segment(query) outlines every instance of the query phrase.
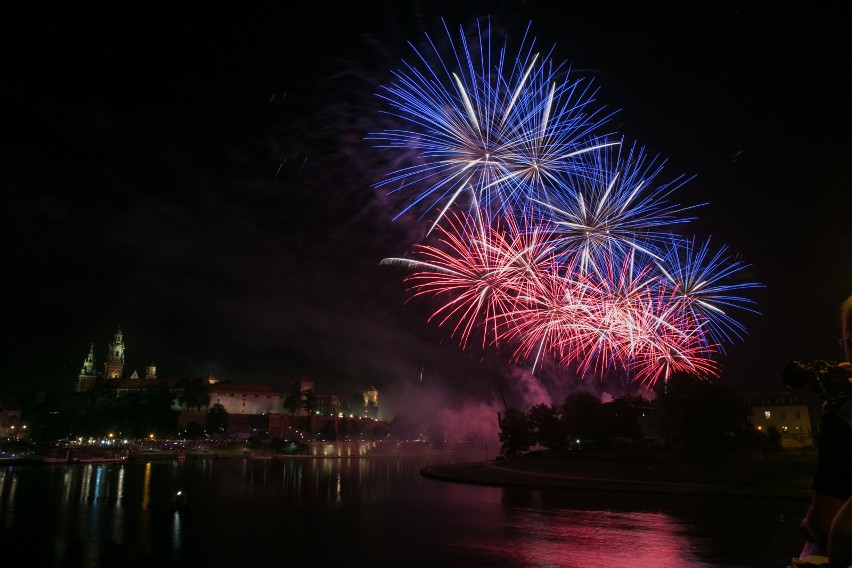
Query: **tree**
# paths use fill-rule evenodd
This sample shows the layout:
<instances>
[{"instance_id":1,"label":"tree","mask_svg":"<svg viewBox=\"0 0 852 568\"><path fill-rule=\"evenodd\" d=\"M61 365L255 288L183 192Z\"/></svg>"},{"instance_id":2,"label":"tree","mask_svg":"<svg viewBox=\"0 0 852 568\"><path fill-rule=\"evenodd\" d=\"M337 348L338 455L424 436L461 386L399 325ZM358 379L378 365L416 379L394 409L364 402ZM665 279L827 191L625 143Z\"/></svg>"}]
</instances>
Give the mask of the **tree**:
<instances>
[{"instance_id":1,"label":"tree","mask_svg":"<svg viewBox=\"0 0 852 568\"><path fill-rule=\"evenodd\" d=\"M597 427L598 419L597 412L601 405L601 400L589 392L582 391L567 396L560 407L560 417L569 442L575 440L585 441L592 437Z\"/></svg>"},{"instance_id":2,"label":"tree","mask_svg":"<svg viewBox=\"0 0 852 568\"><path fill-rule=\"evenodd\" d=\"M349 405L352 413L358 417L366 417L366 401L363 393L356 393L351 396Z\"/></svg>"},{"instance_id":3,"label":"tree","mask_svg":"<svg viewBox=\"0 0 852 568\"><path fill-rule=\"evenodd\" d=\"M195 379L188 382L184 387L178 397L178 403L185 408L189 409L192 408L199 412L201 408L209 405L211 399L208 388L203 379Z\"/></svg>"},{"instance_id":4,"label":"tree","mask_svg":"<svg viewBox=\"0 0 852 568\"><path fill-rule=\"evenodd\" d=\"M292 415L296 415L302 407L301 394L302 393L294 392L287 394L283 403L284 409L288 411Z\"/></svg>"},{"instance_id":5,"label":"tree","mask_svg":"<svg viewBox=\"0 0 852 568\"><path fill-rule=\"evenodd\" d=\"M533 442L554 451L566 451L568 444L568 438L564 423L557 414L557 408L553 406L544 404L537 404L530 408L527 413L527 422Z\"/></svg>"},{"instance_id":6,"label":"tree","mask_svg":"<svg viewBox=\"0 0 852 568\"><path fill-rule=\"evenodd\" d=\"M302 405L306 412L308 416L312 416L316 409L318 402L316 395L312 389L307 389L309 390L302 391Z\"/></svg>"},{"instance_id":7,"label":"tree","mask_svg":"<svg viewBox=\"0 0 852 568\"><path fill-rule=\"evenodd\" d=\"M167 385L159 385L154 387L144 389L136 407L138 413L132 417L131 423L126 430L136 437L145 437L152 433L162 435L177 431L177 427L179 412L172 408L172 395Z\"/></svg>"},{"instance_id":8,"label":"tree","mask_svg":"<svg viewBox=\"0 0 852 568\"><path fill-rule=\"evenodd\" d=\"M773 453L782 451L783 447L781 433L774 425L770 425L766 432L767 438L767 451Z\"/></svg>"},{"instance_id":9,"label":"tree","mask_svg":"<svg viewBox=\"0 0 852 568\"><path fill-rule=\"evenodd\" d=\"M716 381L704 380L690 375L678 375L670 378L668 388L662 399L663 421L667 439L671 440L674 447L688 454L716 453L747 449L752 439L751 413L746 402L728 386Z\"/></svg>"},{"instance_id":10,"label":"tree","mask_svg":"<svg viewBox=\"0 0 852 568\"><path fill-rule=\"evenodd\" d=\"M216 403L211 406L206 415L206 428L208 432L225 432L228 427L229 417L227 412L223 405L219 403Z\"/></svg>"},{"instance_id":11,"label":"tree","mask_svg":"<svg viewBox=\"0 0 852 568\"><path fill-rule=\"evenodd\" d=\"M615 438L627 438L633 441L641 440L642 433L638 418L638 411L631 397L620 397L600 406L599 410L597 434L603 440L611 440Z\"/></svg>"},{"instance_id":12,"label":"tree","mask_svg":"<svg viewBox=\"0 0 852 568\"><path fill-rule=\"evenodd\" d=\"M527 420L526 414L516 409L508 408L504 416L498 415L498 422L500 429L498 437L501 443L501 454L507 458L513 458L528 450L532 444L532 438Z\"/></svg>"}]
</instances>

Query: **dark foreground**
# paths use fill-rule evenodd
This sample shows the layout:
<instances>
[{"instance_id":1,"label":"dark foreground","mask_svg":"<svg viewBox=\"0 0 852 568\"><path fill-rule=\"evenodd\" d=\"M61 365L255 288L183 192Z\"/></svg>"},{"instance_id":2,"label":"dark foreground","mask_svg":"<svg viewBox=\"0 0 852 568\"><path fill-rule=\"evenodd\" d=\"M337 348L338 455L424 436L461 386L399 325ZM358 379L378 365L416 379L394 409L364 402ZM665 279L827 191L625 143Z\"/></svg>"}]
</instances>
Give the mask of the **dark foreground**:
<instances>
[{"instance_id":1,"label":"dark foreground","mask_svg":"<svg viewBox=\"0 0 852 568\"><path fill-rule=\"evenodd\" d=\"M422 468L421 474L430 478L471 484L536 488L565 488L591 490L693 494L742 495L774 497L808 498L811 494L810 486L815 465L815 453L790 452L761 456L745 456L710 459L684 460L670 454L622 451L580 454L554 455L547 453L532 453L520 458L509 460L435 465Z\"/></svg>"}]
</instances>

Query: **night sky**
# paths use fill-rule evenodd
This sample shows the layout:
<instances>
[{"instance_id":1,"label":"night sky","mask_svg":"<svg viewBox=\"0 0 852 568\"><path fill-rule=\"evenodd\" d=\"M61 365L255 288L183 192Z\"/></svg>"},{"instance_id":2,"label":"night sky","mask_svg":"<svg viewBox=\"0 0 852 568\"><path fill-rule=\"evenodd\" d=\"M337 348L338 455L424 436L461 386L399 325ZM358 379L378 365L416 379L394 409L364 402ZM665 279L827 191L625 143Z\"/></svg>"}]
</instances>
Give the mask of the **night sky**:
<instances>
[{"instance_id":1,"label":"night sky","mask_svg":"<svg viewBox=\"0 0 852 568\"><path fill-rule=\"evenodd\" d=\"M4 18L4 129L2 252L5 282L2 396L23 396L35 390L71 390L91 342L100 366L118 324L126 335L128 372L154 360L163 378L213 375L238 383L258 382L280 387L303 375L344 396L376 385L388 405L428 386L471 400L492 400L499 388L512 397L521 374L487 353L459 349L446 330L427 324L428 304L406 301L403 272L378 265L381 258L405 255L423 227L391 220L399 204L374 188L396 156L374 148L365 135L389 126L376 92L426 32L441 37L440 16L455 30L485 16L516 45L528 23L539 42L599 87L598 100L616 113L614 128L667 160L667 172L696 177L677 193L679 204L703 204L688 232L729 246L751 265L746 276L766 287L749 293L762 315L738 314L749 335L726 351L721 379L743 392L784 387L779 374L788 358L838 358L838 305L852 290L852 238L848 130L848 47L840 13L791 3L760 10L747 2L716 2L700 8L681 4L675 10L628 4L529 1L498 3L471 2L277 3L192 8L153 3L96 10L78 5L38 6ZM539 387L557 396L571 388L557 377L542 377Z\"/></svg>"}]
</instances>

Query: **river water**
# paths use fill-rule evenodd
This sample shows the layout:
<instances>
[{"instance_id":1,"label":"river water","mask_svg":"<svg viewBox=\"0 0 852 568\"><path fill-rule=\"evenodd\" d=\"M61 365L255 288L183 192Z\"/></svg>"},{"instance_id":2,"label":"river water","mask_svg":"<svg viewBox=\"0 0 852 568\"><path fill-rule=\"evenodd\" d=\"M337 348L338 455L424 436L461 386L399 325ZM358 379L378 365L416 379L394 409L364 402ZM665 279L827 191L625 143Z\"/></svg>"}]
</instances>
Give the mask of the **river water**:
<instances>
[{"instance_id":1,"label":"river water","mask_svg":"<svg viewBox=\"0 0 852 568\"><path fill-rule=\"evenodd\" d=\"M0 551L7 560L14 553L24 556L26 566L134 567L197 566L243 566L568 567L785 567L801 546L797 525L808 503L801 499L739 498L482 487L428 479L418 473L424 466L457 461L476 461L459 456L440 457L373 457L254 460L245 458L11 467L0 469ZM190 509L171 511L170 500L178 489L189 495Z\"/></svg>"}]
</instances>

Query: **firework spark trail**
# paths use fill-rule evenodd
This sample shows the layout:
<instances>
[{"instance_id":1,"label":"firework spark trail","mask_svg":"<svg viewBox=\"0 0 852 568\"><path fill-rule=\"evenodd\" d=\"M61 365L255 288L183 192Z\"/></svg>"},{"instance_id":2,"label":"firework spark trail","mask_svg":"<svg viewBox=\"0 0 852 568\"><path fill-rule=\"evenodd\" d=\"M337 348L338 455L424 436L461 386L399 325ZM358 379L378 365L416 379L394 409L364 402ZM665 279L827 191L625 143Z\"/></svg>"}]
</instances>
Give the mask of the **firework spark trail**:
<instances>
[{"instance_id":1,"label":"firework spark trail","mask_svg":"<svg viewBox=\"0 0 852 568\"><path fill-rule=\"evenodd\" d=\"M737 295L740 291L762 287L762 285L747 281L735 282L732 277L750 266L746 263L733 258L724 245L714 252L710 248L709 239L699 244L693 237L691 240L673 239L658 265L659 270L667 280L678 288L683 309L689 312L693 319L706 321L704 328L707 340L724 353L724 345L744 338L746 331L744 326L730 315L731 310L741 310L756 313L753 300Z\"/></svg>"},{"instance_id":2,"label":"firework spark trail","mask_svg":"<svg viewBox=\"0 0 852 568\"><path fill-rule=\"evenodd\" d=\"M601 300L595 296L592 288L575 280L571 282L561 276L555 260L552 256L544 273L529 282L519 300L515 310L502 316L508 323L502 340L517 344L512 358L517 361L529 361L534 371L544 356L553 355L558 358L565 357L566 346L588 344L595 329L590 325L594 320L594 308Z\"/></svg>"},{"instance_id":3,"label":"firework spark trail","mask_svg":"<svg viewBox=\"0 0 852 568\"><path fill-rule=\"evenodd\" d=\"M611 118L593 105L596 92L586 81L570 79L564 63L556 64L550 54L540 55L526 33L515 58L509 58L506 44L493 55L490 26L486 29L479 28L479 44L469 44L462 32L459 47L445 24L445 30L453 55L454 68L448 68L433 40L427 36L433 54L423 53L412 46L425 72L406 62L403 69L394 73L395 81L377 94L392 108L387 112L411 127L369 134L368 139L377 141L380 148L419 149L421 163L393 171L376 187L389 187L391 192L405 191L415 193L410 203L397 215L397 219L417 206L427 212L440 205L444 210L461 200L466 192L472 192L479 206L496 215L505 208L520 210L528 208L530 198L549 204L551 191L557 191L564 173L583 168L581 155L619 142L606 141L603 135L594 134ZM431 64L428 55L437 58Z\"/></svg>"},{"instance_id":4,"label":"firework spark trail","mask_svg":"<svg viewBox=\"0 0 852 568\"><path fill-rule=\"evenodd\" d=\"M743 339L746 328L731 316L733 309L754 312L752 301L738 294L762 285L741 280L746 265L727 252L727 246L711 251L709 239L699 244L674 232L688 223L693 206L682 206L670 200L688 180L682 176L659 182L666 161L646 155L644 148L598 132L611 117L595 106L596 91L588 82L570 79L566 64L555 62L551 52L541 55L527 29L513 58L506 44L494 49L489 27L477 26L476 42L461 33L457 41L444 23L451 58L441 59L441 49L427 36L430 51L414 50L418 64L405 63L379 95L391 108L387 113L407 126L368 135L383 148L418 152L415 163L392 171L376 186L412 195L396 218L417 209L421 218L433 214L433 244L414 244L413 258L388 258L381 263L406 267L410 298L429 297L440 303L428 320L451 329L463 349L476 334L482 333L481 346L510 345L513 362L538 367L547 358L583 377L619 371L647 388L679 371L706 378L718 374L717 356L724 353L724 344Z\"/></svg>"},{"instance_id":5,"label":"firework spark trail","mask_svg":"<svg viewBox=\"0 0 852 568\"><path fill-rule=\"evenodd\" d=\"M705 378L716 374L716 364L712 358L715 353L714 346L710 345L706 338L700 321L692 317L693 313L683 309L684 303L676 287L668 287L657 278L656 285L648 288L644 302L644 309L633 314L638 317L634 321L641 333L637 335L639 342L630 362L633 366L633 379L649 387L661 378L667 379L672 373L681 372Z\"/></svg>"},{"instance_id":6,"label":"firework spark trail","mask_svg":"<svg viewBox=\"0 0 852 568\"><path fill-rule=\"evenodd\" d=\"M634 145L625 154L623 146L605 148L585 155L588 165L570 178L571 190L554 195L553 203L540 205L550 210L546 213L556 226L555 235L559 247L581 256L583 269L589 269L589 264L605 262L613 255L624 256L634 250L659 259L661 246L672 239L671 226L686 223L693 219L682 215L696 206L686 207L671 203L667 199L686 181L680 178L667 183L657 183L655 178L661 173L663 164L645 154L644 149Z\"/></svg>"},{"instance_id":7,"label":"firework spark trail","mask_svg":"<svg viewBox=\"0 0 852 568\"><path fill-rule=\"evenodd\" d=\"M506 217L505 229L499 221L492 223L483 211L485 222L476 222L457 214L451 216L446 227L439 227L438 246L418 244L413 248L416 259L385 259L382 263L404 265L415 271L406 278L413 297L428 295L453 297L438 308L429 319L438 321L439 326L454 320L453 335L459 336L463 348L477 327L484 327L482 345L486 345L490 334L492 343L501 336L500 326L503 314L511 313L517 303L520 289L538 277L540 270L537 265L546 257L546 245L535 231L524 233L518 230L517 222L512 216Z\"/></svg>"}]
</instances>

